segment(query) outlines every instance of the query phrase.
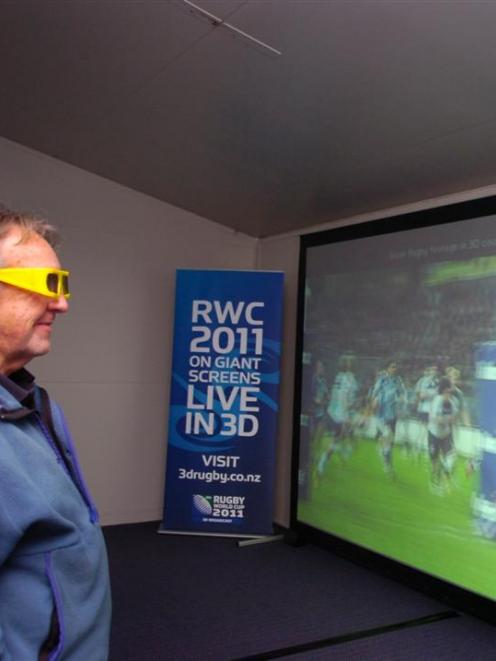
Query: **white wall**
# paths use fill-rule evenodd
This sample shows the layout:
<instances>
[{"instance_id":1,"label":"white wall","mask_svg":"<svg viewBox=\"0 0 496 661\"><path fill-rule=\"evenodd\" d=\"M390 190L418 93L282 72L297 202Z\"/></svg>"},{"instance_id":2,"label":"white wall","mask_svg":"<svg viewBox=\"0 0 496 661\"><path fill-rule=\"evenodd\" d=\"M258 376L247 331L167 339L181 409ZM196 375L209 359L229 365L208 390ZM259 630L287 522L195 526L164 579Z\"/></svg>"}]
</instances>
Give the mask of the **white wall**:
<instances>
[{"instance_id":1,"label":"white wall","mask_svg":"<svg viewBox=\"0 0 496 661\"><path fill-rule=\"evenodd\" d=\"M275 490L274 520L284 526L289 526L290 502L291 464L293 421L293 393L296 326L296 316L299 244L299 238L296 234L273 239L268 239L260 242L257 266L262 269L283 271L285 275L284 316L284 324L282 350L280 388L280 407L276 450L277 456Z\"/></svg>"},{"instance_id":2,"label":"white wall","mask_svg":"<svg viewBox=\"0 0 496 661\"><path fill-rule=\"evenodd\" d=\"M64 240L60 254L63 265L70 269L73 294L68 315L57 322L51 354L30 364L29 368L63 406L75 438L88 481L101 513L103 524L161 519L165 463L165 447L169 385L175 268L255 268L257 241L194 215L0 138L0 203L44 216L59 227Z\"/></svg>"}]
</instances>

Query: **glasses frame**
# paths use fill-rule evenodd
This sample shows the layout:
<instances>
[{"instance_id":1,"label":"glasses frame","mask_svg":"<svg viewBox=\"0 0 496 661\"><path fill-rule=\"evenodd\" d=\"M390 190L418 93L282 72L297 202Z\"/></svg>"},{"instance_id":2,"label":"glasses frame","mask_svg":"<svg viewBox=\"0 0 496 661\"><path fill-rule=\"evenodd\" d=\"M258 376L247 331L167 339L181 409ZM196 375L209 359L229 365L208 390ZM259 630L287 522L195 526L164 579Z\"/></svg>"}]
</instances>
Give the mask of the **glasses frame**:
<instances>
[{"instance_id":1,"label":"glasses frame","mask_svg":"<svg viewBox=\"0 0 496 661\"><path fill-rule=\"evenodd\" d=\"M19 267L17 268L0 268L0 282L53 299L57 299L63 296L68 300L70 296L68 281L69 271L55 268L35 267ZM57 288L55 292L48 288L48 278L52 275L57 276Z\"/></svg>"}]
</instances>

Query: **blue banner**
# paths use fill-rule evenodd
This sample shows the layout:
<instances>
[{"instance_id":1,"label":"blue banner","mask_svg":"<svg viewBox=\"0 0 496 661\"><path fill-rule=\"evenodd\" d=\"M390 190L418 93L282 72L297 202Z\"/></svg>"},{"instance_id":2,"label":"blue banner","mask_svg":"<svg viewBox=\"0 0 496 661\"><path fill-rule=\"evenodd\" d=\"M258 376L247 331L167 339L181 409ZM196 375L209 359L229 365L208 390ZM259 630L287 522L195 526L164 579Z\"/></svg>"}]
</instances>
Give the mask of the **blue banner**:
<instances>
[{"instance_id":1,"label":"blue banner","mask_svg":"<svg viewBox=\"0 0 496 661\"><path fill-rule=\"evenodd\" d=\"M246 271L178 270L176 283L175 328L171 387L163 531L243 536L272 534L273 491L281 343L283 274L278 272Z\"/></svg>"}]
</instances>

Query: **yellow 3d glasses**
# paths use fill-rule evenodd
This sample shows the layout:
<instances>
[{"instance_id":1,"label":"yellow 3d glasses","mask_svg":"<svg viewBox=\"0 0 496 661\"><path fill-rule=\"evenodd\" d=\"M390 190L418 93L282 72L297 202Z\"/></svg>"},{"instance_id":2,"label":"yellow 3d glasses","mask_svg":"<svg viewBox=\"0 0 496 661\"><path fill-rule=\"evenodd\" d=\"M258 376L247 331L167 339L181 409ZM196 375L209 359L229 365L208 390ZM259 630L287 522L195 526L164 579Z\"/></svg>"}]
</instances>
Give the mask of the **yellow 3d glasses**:
<instances>
[{"instance_id":1,"label":"yellow 3d glasses","mask_svg":"<svg viewBox=\"0 0 496 661\"><path fill-rule=\"evenodd\" d=\"M68 279L69 271L62 270L54 268L0 268L0 281L7 284L32 292L55 299L64 296L67 300L70 296Z\"/></svg>"}]
</instances>

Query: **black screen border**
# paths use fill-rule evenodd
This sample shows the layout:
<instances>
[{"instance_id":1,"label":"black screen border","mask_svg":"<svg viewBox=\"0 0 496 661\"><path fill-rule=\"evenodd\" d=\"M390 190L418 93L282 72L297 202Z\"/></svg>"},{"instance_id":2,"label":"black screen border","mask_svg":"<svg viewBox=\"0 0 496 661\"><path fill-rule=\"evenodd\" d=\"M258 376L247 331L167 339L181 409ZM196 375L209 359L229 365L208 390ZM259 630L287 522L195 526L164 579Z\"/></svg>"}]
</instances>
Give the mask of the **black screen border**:
<instances>
[{"instance_id":1,"label":"black screen border","mask_svg":"<svg viewBox=\"0 0 496 661\"><path fill-rule=\"evenodd\" d=\"M323 546L336 555L421 591L436 599L457 609L496 624L496 602L480 595L359 545L313 527L297 518L298 494L298 476L300 449L300 423L302 388L305 292L307 250L312 247L423 228L473 219L496 214L496 195L395 215L307 234L300 235L300 245L298 275L297 316L293 416L293 435L291 467L290 520L291 539L300 543L307 541Z\"/></svg>"}]
</instances>

